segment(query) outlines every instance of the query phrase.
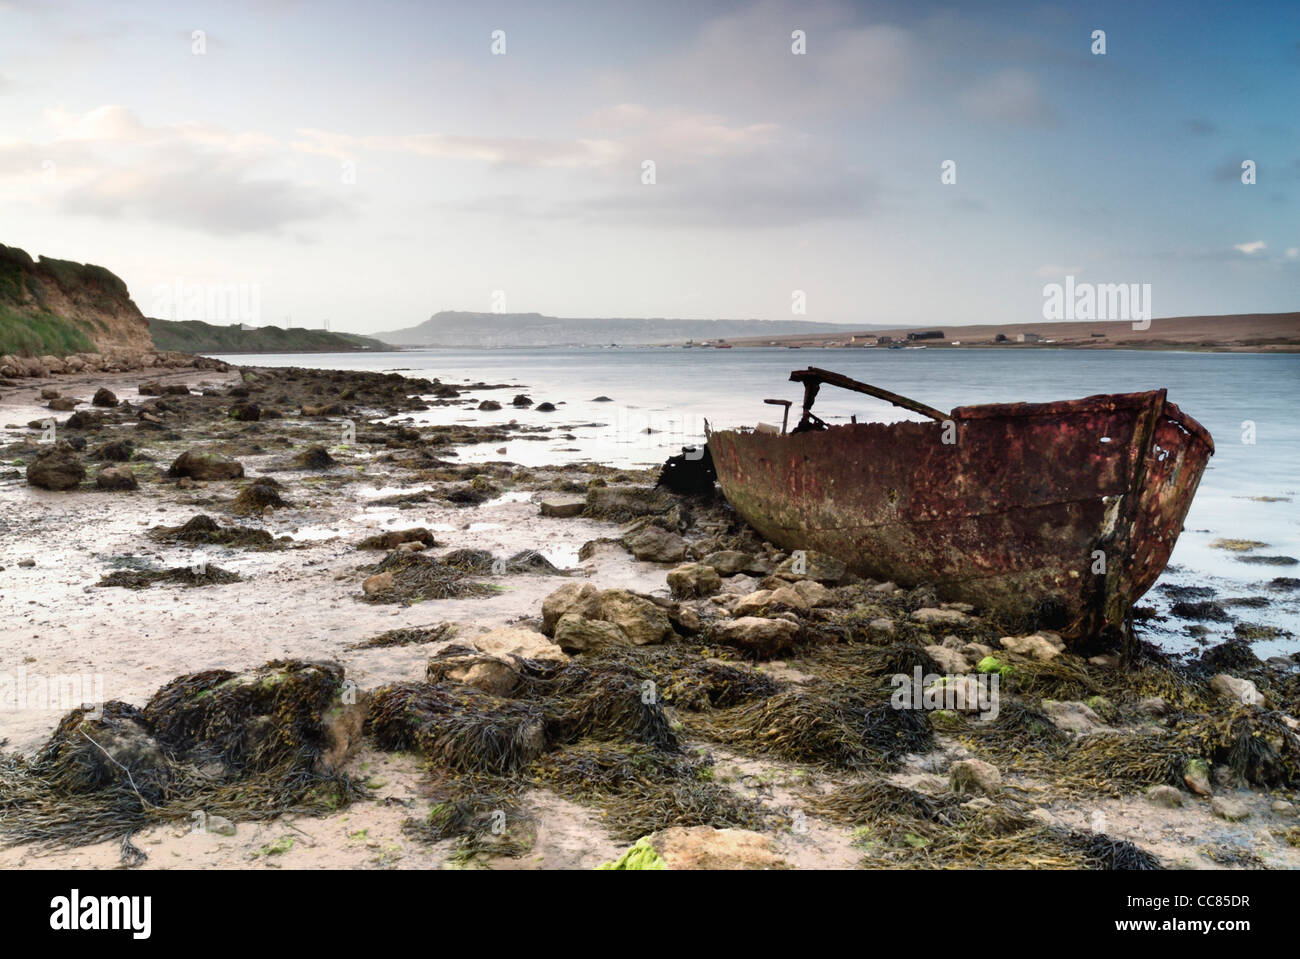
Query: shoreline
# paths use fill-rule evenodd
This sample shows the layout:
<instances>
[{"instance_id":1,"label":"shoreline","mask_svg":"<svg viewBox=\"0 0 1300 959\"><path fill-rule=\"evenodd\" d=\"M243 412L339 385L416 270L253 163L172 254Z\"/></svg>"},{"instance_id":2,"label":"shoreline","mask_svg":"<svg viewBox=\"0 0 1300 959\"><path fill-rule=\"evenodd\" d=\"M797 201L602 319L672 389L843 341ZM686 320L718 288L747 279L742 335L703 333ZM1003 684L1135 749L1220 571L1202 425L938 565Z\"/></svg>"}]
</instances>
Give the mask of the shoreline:
<instances>
[{"instance_id":1,"label":"shoreline","mask_svg":"<svg viewBox=\"0 0 1300 959\"><path fill-rule=\"evenodd\" d=\"M887 784L946 807L971 829L992 808L1070 864L1075 834L1106 833L1171 865L1300 867L1300 848L1290 842L1295 790L1209 778L1219 804L1182 789L1179 807L1166 807L1098 765L1099 793L1074 766L1069 788L1052 785L1047 756L1023 764L958 713L907 726L923 749L843 767L812 748L758 752L732 726L773 700L800 716L826 698L884 683L908 656L920 666L972 673L983 649L1034 682L1009 681L1003 722L1022 722L1014 701L1057 730L1052 746L1073 757L1087 737L1173 737L1180 724L1234 711L1201 680L1189 680L1187 704L1166 695L1166 713L1155 712L1110 659L1094 662L1054 648L1050 633L1008 645L975 609L817 568L807 577L782 568L789 558L759 541L717 505L652 493L653 471L583 464L519 467L508 453L527 433L509 424L410 427L389 419L436 404L472 406L501 392L489 383L454 388L379 373L234 367L61 376L0 389L0 425L25 420L43 386L80 396L106 386L132 407L76 407L105 414L102 425L59 432L84 441L88 478L69 492L33 489L16 467L0 469L0 498L7 503L0 557L5 660L43 677L102 672L106 698L141 706L174 677L204 669L248 670L274 659L338 662L366 696L395 683L422 683L430 663L454 646L468 645L478 680L496 689L509 656L475 646L503 629L526 630L530 651L555 656L564 633L544 616L558 589L592 587L601 608L578 605L564 660L612 671L631 653L673 693L663 713L687 754L709 753L709 765L693 768L691 786L718 806L707 819L749 824L756 836L746 864L784 868L921 865L911 829L942 850L950 835L898 811L877 822L844 812L855 790ZM234 818L235 834L194 833L186 821L147 824L132 841L149 855L144 868L438 867L449 862L498 868L588 868L617 858L632 842L605 825L605 814L646 818L649 798L604 807L558 773L550 786L526 790L527 853L510 855L480 832L429 839L408 825L423 820L446 776L411 749L391 750L357 734L340 766L370 797L329 814ZM386 599L414 558L472 550L505 559L537 550L555 569L529 559L455 578L488 591L411 603ZM0 866L116 868L120 841L51 850L25 844L0 849ZM201 513L223 528L261 531L290 542L256 549L160 542L147 531L180 526ZM7 751L31 756L67 710L0 711ZM192 567L198 557L240 580L131 588L97 585L105 576ZM165 474L176 456L193 447L242 463L244 478L175 480ZM132 437L133 492L95 489L96 450ZM735 702L688 700L682 686L688 664L755 687ZM1295 689L1290 666L1228 664L1275 697ZM357 548L365 538L413 528L426 529L433 546L371 550ZM672 629L630 649L600 647L615 621L627 637L663 615ZM394 630L426 631L446 621L458 625L452 636L401 645L360 645ZM1004 785L963 793L957 772L993 760ZM486 441L506 450L496 462L457 465L456 448ZM240 497L263 476L276 480L267 505L247 511ZM5 461L31 460L39 446L4 430ZM152 398L130 387L147 376L191 391ZM334 463L309 469L293 460L319 445ZM556 762L583 744L556 739L539 762ZM1249 819L1224 818L1224 802L1240 804ZM750 635L722 639L750 617ZM344 419L354 420L355 436L345 442ZM823 793L845 798L825 809ZM1166 667L1151 659L1152 681Z\"/></svg>"}]
</instances>

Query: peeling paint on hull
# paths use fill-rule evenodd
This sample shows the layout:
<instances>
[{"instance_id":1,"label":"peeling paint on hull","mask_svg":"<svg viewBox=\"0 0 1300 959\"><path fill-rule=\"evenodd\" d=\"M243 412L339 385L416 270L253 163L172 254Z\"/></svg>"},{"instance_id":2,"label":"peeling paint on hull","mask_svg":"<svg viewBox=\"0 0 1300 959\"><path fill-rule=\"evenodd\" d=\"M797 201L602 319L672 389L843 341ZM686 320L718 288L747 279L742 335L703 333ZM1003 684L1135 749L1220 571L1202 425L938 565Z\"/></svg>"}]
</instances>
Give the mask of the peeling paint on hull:
<instances>
[{"instance_id":1,"label":"peeling paint on hull","mask_svg":"<svg viewBox=\"0 0 1300 959\"><path fill-rule=\"evenodd\" d=\"M906 585L932 584L943 599L965 601L1006 616L1052 622L1068 638L1080 638L1123 623L1133 602L1149 589L1166 565L1214 444L1206 429L1166 401L1164 390L1040 404L1002 404L958 408L949 415L956 431L940 423L853 424L785 435L737 430L710 433L709 444L721 488L734 510L770 541L785 548L820 550L847 562L857 573Z\"/></svg>"}]
</instances>

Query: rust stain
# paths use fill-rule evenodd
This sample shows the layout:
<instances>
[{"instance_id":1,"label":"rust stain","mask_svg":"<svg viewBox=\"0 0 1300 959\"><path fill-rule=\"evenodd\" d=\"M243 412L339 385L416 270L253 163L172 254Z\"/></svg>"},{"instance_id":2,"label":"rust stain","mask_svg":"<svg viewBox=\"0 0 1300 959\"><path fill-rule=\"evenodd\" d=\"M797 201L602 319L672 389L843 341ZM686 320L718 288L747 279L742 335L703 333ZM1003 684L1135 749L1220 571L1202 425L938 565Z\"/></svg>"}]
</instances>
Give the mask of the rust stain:
<instances>
[{"instance_id":1,"label":"rust stain","mask_svg":"<svg viewBox=\"0 0 1300 959\"><path fill-rule=\"evenodd\" d=\"M1050 621L1069 639L1122 625L1133 602L1148 590L1165 567L1214 444L1206 429L1156 391L1043 403L998 404L957 408L944 421L858 424L818 428L820 421L806 415L790 435L732 430L710 433L709 446L723 492L735 510L770 541L788 549L818 549L842 560L861 575L891 579L905 586L932 583L943 599L967 601L991 612ZM817 392L807 376L791 375L806 384L806 412Z\"/></svg>"}]
</instances>

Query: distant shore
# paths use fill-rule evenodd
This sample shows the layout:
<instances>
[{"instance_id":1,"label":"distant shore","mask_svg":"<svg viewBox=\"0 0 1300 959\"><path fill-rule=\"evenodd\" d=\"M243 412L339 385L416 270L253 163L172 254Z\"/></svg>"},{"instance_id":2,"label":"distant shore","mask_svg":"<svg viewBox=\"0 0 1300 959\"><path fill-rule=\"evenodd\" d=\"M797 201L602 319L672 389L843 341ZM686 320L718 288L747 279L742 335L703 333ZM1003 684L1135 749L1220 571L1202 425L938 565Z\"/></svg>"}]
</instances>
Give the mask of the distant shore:
<instances>
[{"instance_id":1,"label":"distant shore","mask_svg":"<svg viewBox=\"0 0 1300 959\"><path fill-rule=\"evenodd\" d=\"M1285 313L1156 318L1145 323L1097 321L962 325L940 325L799 336L737 339L726 341L734 346L764 346L790 348L888 348L893 347L1031 349L1126 349L1241 352L1300 352L1300 312ZM693 345L712 347L713 343Z\"/></svg>"}]
</instances>

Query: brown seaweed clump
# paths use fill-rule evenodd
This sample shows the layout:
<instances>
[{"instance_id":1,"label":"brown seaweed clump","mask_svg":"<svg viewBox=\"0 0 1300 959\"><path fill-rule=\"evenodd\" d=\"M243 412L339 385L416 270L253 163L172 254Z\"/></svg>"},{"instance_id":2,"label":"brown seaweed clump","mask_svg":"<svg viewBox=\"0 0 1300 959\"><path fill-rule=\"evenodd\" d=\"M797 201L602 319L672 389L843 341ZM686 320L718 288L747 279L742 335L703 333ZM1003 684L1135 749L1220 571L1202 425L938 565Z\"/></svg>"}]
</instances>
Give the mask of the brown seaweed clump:
<instances>
[{"instance_id":1,"label":"brown seaweed clump","mask_svg":"<svg viewBox=\"0 0 1300 959\"><path fill-rule=\"evenodd\" d=\"M373 603L415 603L429 600L489 595L495 590L491 585L467 579L461 570L419 553L396 550L376 565L361 568L373 574L392 573L392 584L381 591L366 596L365 601Z\"/></svg>"},{"instance_id":2,"label":"brown seaweed clump","mask_svg":"<svg viewBox=\"0 0 1300 959\"><path fill-rule=\"evenodd\" d=\"M157 584L173 584L191 588L196 587L227 584L242 581L239 575L211 564L206 564L199 566L162 569L130 570L118 570L105 576L96 583L96 587L120 587L137 590L149 588Z\"/></svg>"},{"instance_id":3,"label":"brown seaweed clump","mask_svg":"<svg viewBox=\"0 0 1300 959\"><path fill-rule=\"evenodd\" d=\"M431 627L416 627L388 630L370 639L350 645L348 650L360 650L374 648L385 648L438 642L452 638L458 629L455 623L443 622Z\"/></svg>"},{"instance_id":4,"label":"brown seaweed clump","mask_svg":"<svg viewBox=\"0 0 1300 959\"><path fill-rule=\"evenodd\" d=\"M149 529L146 535L160 543L194 545L211 545L259 550L267 550L281 548L290 542L290 537L281 537L278 541L268 531L240 526L223 526L207 514L198 514L182 525L173 527L160 526Z\"/></svg>"},{"instance_id":5,"label":"brown seaweed clump","mask_svg":"<svg viewBox=\"0 0 1300 959\"><path fill-rule=\"evenodd\" d=\"M231 512L240 515L259 515L268 507L276 509L288 507L289 503L281 497L279 491L282 485L269 476L262 476L240 489L230 508Z\"/></svg>"},{"instance_id":6,"label":"brown seaweed clump","mask_svg":"<svg viewBox=\"0 0 1300 959\"><path fill-rule=\"evenodd\" d=\"M361 788L326 760L339 742L329 726L343 706L343 670L338 665L277 660L243 675L216 669L179 677L160 689L143 710L114 700L93 712L85 707L68 712L45 745L30 759L14 755L0 758L0 834L6 843L81 845L122 838L124 859L137 864L144 856L128 842L132 832L159 821L192 820L195 813L227 816L235 820L265 820L289 812L322 813L342 807L362 794Z\"/></svg>"}]
</instances>

